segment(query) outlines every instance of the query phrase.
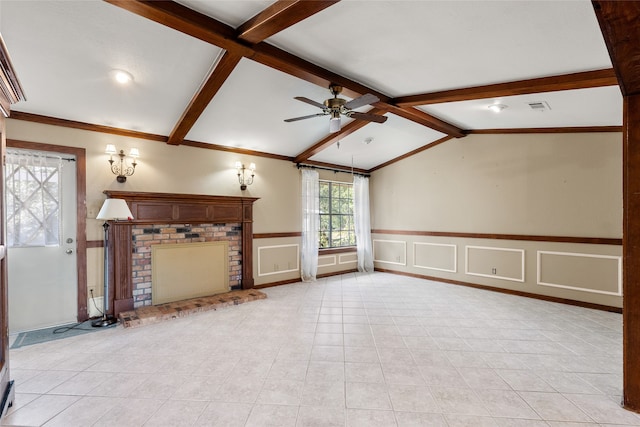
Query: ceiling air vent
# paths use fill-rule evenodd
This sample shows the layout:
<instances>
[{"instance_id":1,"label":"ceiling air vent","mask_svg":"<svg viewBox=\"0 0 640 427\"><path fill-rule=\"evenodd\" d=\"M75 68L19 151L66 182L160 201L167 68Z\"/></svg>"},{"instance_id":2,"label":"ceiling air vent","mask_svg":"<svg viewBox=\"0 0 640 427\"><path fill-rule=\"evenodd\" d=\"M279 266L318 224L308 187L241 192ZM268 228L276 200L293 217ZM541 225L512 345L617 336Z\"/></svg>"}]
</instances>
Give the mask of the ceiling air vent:
<instances>
[{"instance_id":1,"label":"ceiling air vent","mask_svg":"<svg viewBox=\"0 0 640 427\"><path fill-rule=\"evenodd\" d=\"M532 110L542 112L546 111L551 109L549 105L546 101L541 101L539 102L529 102L528 104Z\"/></svg>"}]
</instances>

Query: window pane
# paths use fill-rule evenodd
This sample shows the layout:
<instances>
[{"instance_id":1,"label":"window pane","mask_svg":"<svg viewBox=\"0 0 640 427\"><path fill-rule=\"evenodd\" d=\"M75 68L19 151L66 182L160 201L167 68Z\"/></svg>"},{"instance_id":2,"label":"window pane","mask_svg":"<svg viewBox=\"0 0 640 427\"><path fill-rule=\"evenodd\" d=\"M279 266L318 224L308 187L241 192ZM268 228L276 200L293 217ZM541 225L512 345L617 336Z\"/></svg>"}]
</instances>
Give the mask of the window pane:
<instances>
[{"instance_id":1,"label":"window pane","mask_svg":"<svg viewBox=\"0 0 640 427\"><path fill-rule=\"evenodd\" d=\"M348 245L356 245L356 241L355 234L354 232L350 232L349 235L349 240Z\"/></svg>"},{"instance_id":2,"label":"window pane","mask_svg":"<svg viewBox=\"0 0 640 427\"><path fill-rule=\"evenodd\" d=\"M330 216L328 215L320 215L320 230L323 231L329 231L330 229Z\"/></svg>"},{"instance_id":3,"label":"window pane","mask_svg":"<svg viewBox=\"0 0 640 427\"><path fill-rule=\"evenodd\" d=\"M320 205L320 212L323 213L327 213L327 215L330 211L329 210L330 205L329 204L329 199L327 198L323 198L321 197L319 201Z\"/></svg>"},{"instance_id":4,"label":"window pane","mask_svg":"<svg viewBox=\"0 0 640 427\"><path fill-rule=\"evenodd\" d=\"M320 203L321 214L320 219L321 224L320 243L321 248L349 246L355 245L355 238L353 216L352 184L324 181L320 183L321 192Z\"/></svg>"},{"instance_id":5,"label":"window pane","mask_svg":"<svg viewBox=\"0 0 640 427\"><path fill-rule=\"evenodd\" d=\"M340 224L340 216L337 216L335 215L331 217L331 229L337 231L338 231L341 229Z\"/></svg>"},{"instance_id":6,"label":"window pane","mask_svg":"<svg viewBox=\"0 0 640 427\"><path fill-rule=\"evenodd\" d=\"M349 196L347 195L348 189L349 187L345 186L347 185L341 185L340 188L340 197L343 197L341 198L345 199Z\"/></svg>"},{"instance_id":7,"label":"window pane","mask_svg":"<svg viewBox=\"0 0 640 427\"><path fill-rule=\"evenodd\" d=\"M344 197L351 200L353 199L353 189L352 185L350 185L345 187L346 192L345 193Z\"/></svg>"},{"instance_id":8,"label":"window pane","mask_svg":"<svg viewBox=\"0 0 640 427\"><path fill-rule=\"evenodd\" d=\"M334 214L335 214L340 212L340 199L338 198L332 198L331 203L331 213Z\"/></svg>"},{"instance_id":9,"label":"window pane","mask_svg":"<svg viewBox=\"0 0 640 427\"><path fill-rule=\"evenodd\" d=\"M340 197L339 193L340 189L340 185L339 184L331 183L331 197L334 198L338 198Z\"/></svg>"},{"instance_id":10,"label":"window pane","mask_svg":"<svg viewBox=\"0 0 640 427\"><path fill-rule=\"evenodd\" d=\"M60 226L61 217L59 201L61 188L59 180L61 167L61 159L50 160L47 156L27 154L20 152L8 151L6 165L7 236L7 242L9 246L43 246L60 244Z\"/></svg>"},{"instance_id":11,"label":"window pane","mask_svg":"<svg viewBox=\"0 0 640 427\"><path fill-rule=\"evenodd\" d=\"M330 247L330 243L329 241L327 232L323 231L320 232L319 243L319 248L326 248Z\"/></svg>"},{"instance_id":12,"label":"window pane","mask_svg":"<svg viewBox=\"0 0 640 427\"><path fill-rule=\"evenodd\" d=\"M320 181L322 182L319 183L319 193L320 197L329 197L329 187L330 189L329 183Z\"/></svg>"}]
</instances>

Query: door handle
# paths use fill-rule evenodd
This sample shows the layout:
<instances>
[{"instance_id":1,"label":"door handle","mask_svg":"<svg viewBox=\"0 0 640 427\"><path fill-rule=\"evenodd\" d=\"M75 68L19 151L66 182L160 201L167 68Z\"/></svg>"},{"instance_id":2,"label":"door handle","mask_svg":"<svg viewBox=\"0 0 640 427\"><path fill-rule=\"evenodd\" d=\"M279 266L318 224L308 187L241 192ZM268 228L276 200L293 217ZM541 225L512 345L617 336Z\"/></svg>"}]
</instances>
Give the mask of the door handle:
<instances>
[{"instance_id":1,"label":"door handle","mask_svg":"<svg viewBox=\"0 0 640 427\"><path fill-rule=\"evenodd\" d=\"M73 251L72 249L67 249L65 252L65 253L70 255L71 253L72 255Z\"/></svg>"}]
</instances>

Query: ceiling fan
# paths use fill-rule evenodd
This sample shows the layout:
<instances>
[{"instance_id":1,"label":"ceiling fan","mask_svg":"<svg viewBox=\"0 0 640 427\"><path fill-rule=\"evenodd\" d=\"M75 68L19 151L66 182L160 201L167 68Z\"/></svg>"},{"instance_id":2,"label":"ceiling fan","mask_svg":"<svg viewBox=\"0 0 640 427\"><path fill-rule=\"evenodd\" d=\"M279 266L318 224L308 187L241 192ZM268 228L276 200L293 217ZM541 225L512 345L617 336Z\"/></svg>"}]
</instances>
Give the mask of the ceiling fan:
<instances>
[{"instance_id":1,"label":"ceiling fan","mask_svg":"<svg viewBox=\"0 0 640 427\"><path fill-rule=\"evenodd\" d=\"M298 100L317 107L324 110L320 113L283 120L286 122L292 122L320 116L331 115L329 130L332 133L339 131L341 127L341 115L355 119L369 121L379 123L384 123L388 118L381 115L362 113L351 110L361 107L365 105L374 103L379 101L379 98L371 94L366 94L349 101L338 97L342 90L342 86L331 84L329 89L334 97L326 100L322 103L317 102L305 97L294 97Z\"/></svg>"}]
</instances>

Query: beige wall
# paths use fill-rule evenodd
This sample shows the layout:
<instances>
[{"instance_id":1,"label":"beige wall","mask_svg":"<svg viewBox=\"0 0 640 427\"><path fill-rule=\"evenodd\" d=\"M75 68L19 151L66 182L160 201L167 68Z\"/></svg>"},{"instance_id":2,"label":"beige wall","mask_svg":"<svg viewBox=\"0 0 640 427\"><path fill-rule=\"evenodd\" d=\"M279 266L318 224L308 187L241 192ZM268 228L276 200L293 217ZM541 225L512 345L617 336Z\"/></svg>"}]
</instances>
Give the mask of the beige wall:
<instances>
[{"instance_id":1,"label":"beige wall","mask_svg":"<svg viewBox=\"0 0 640 427\"><path fill-rule=\"evenodd\" d=\"M195 148L184 146L170 146L161 142L138 139L14 120L8 120L7 138L85 148L87 155L87 182L88 240L99 240L103 237L99 221L93 220L106 196L102 193L105 189L129 191L160 192L259 197L254 206L254 232L259 233L300 231L300 197L298 197L300 185L299 172L291 162L259 157L246 156L228 152ZM116 182L115 177L109 170L108 156L103 152L107 143L115 144L116 148L127 151L132 147L137 147L141 153L135 175L122 184ZM239 187L234 166L236 159L247 164L253 162L257 165L255 183L242 192Z\"/></svg>"},{"instance_id":2,"label":"beige wall","mask_svg":"<svg viewBox=\"0 0 640 427\"><path fill-rule=\"evenodd\" d=\"M622 136L618 133L474 135L449 141L373 173L371 180L372 228L383 230L433 231L472 233L617 238L622 237ZM623 299L618 294L620 280L621 246L484 239L451 238L390 234L373 234L377 267L390 270L620 307ZM563 269L573 274L564 274Z\"/></svg>"},{"instance_id":3,"label":"beige wall","mask_svg":"<svg viewBox=\"0 0 640 427\"><path fill-rule=\"evenodd\" d=\"M130 191L184 193L212 195L246 196L260 198L254 205L254 233L301 232L300 208L300 173L293 162L183 146L170 146L165 143L15 120L7 120L7 135L9 139L85 148L87 157L87 240L103 240L101 221L94 220L105 198L104 189ZM108 156L103 152L107 143L115 144L116 148L128 152L131 147L138 147L140 154L135 174L123 184L116 182L115 177L109 170ZM90 248L87 254L88 288L93 290L95 296L102 296L102 248ZM239 188L234 165L237 160L247 163L255 162L257 167L254 183L243 192ZM254 246L254 267L257 267L257 253L260 246L276 246L291 243L300 244L300 238L256 239ZM257 269L253 269L257 285L300 277L298 272L289 272L257 277ZM349 175L326 173L327 179L350 179ZM288 252L284 259L275 262L280 267L289 265ZM349 265L343 266L342 271L353 267Z\"/></svg>"},{"instance_id":4,"label":"beige wall","mask_svg":"<svg viewBox=\"0 0 640 427\"><path fill-rule=\"evenodd\" d=\"M452 140L375 172L371 177L372 228L382 229L620 238L622 212L621 135L616 133L586 134L512 135L472 135L459 140ZM85 148L87 153L87 239L102 240L101 223L93 219L104 200L103 189L132 191L167 192L260 197L254 206L254 233L300 232L300 173L291 162L219 151L168 145L164 143L14 120L7 120L7 136L12 139ZM558 244L470 239L449 239L391 235L374 235L378 249L376 267L411 273L452 279L621 307L621 297L609 294L616 289L615 264L622 251L619 246ZM254 277L257 285L296 279L300 274L291 267L299 254L300 238L286 237L254 240ZM524 282L467 274L465 270L467 246L524 250ZM104 148L107 143L115 144L118 149L139 148L141 155L136 174L120 185L109 170ZM499 268L495 276L514 275L513 252L504 260L494 258L496 252L472 252L471 268L483 271ZM586 276L605 277L603 285L585 280L587 291L573 289L580 278L558 273L564 262L568 265L595 265L603 268ZM102 276L102 249L88 249L88 286L100 295ZM355 268L354 255L337 254L320 258L319 275ZM240 191L233 166L236 160L258 165L255 182L244 193ZM538 255L538 251L599 255L595 264L573 256ZM351 182L350 174L321 171L321 179ZM539 281L558 281L563 287L540 285ZM538 280L538 258L542 259L542 280ZM420 245L416 248L415 243L445 244L450 246ZM456 272L451 271L455 246ZM260 261L266 274L258 276ZM266 271L268 265L283 271Z\"/></svg>"},{"instance_id":5,"label":"beige wall","mask_svg":"<svg viewBox=\"0 0 640 427\"><path fill-rule=\"evenodd\" d=\"M512 234L611 237L622 238L622 136L618 133L587 133L578 134L470 135L464 138L451 140L375 172L371 177L372 225L374 229L399 229Z\"/></svg>"}]
</instances>

